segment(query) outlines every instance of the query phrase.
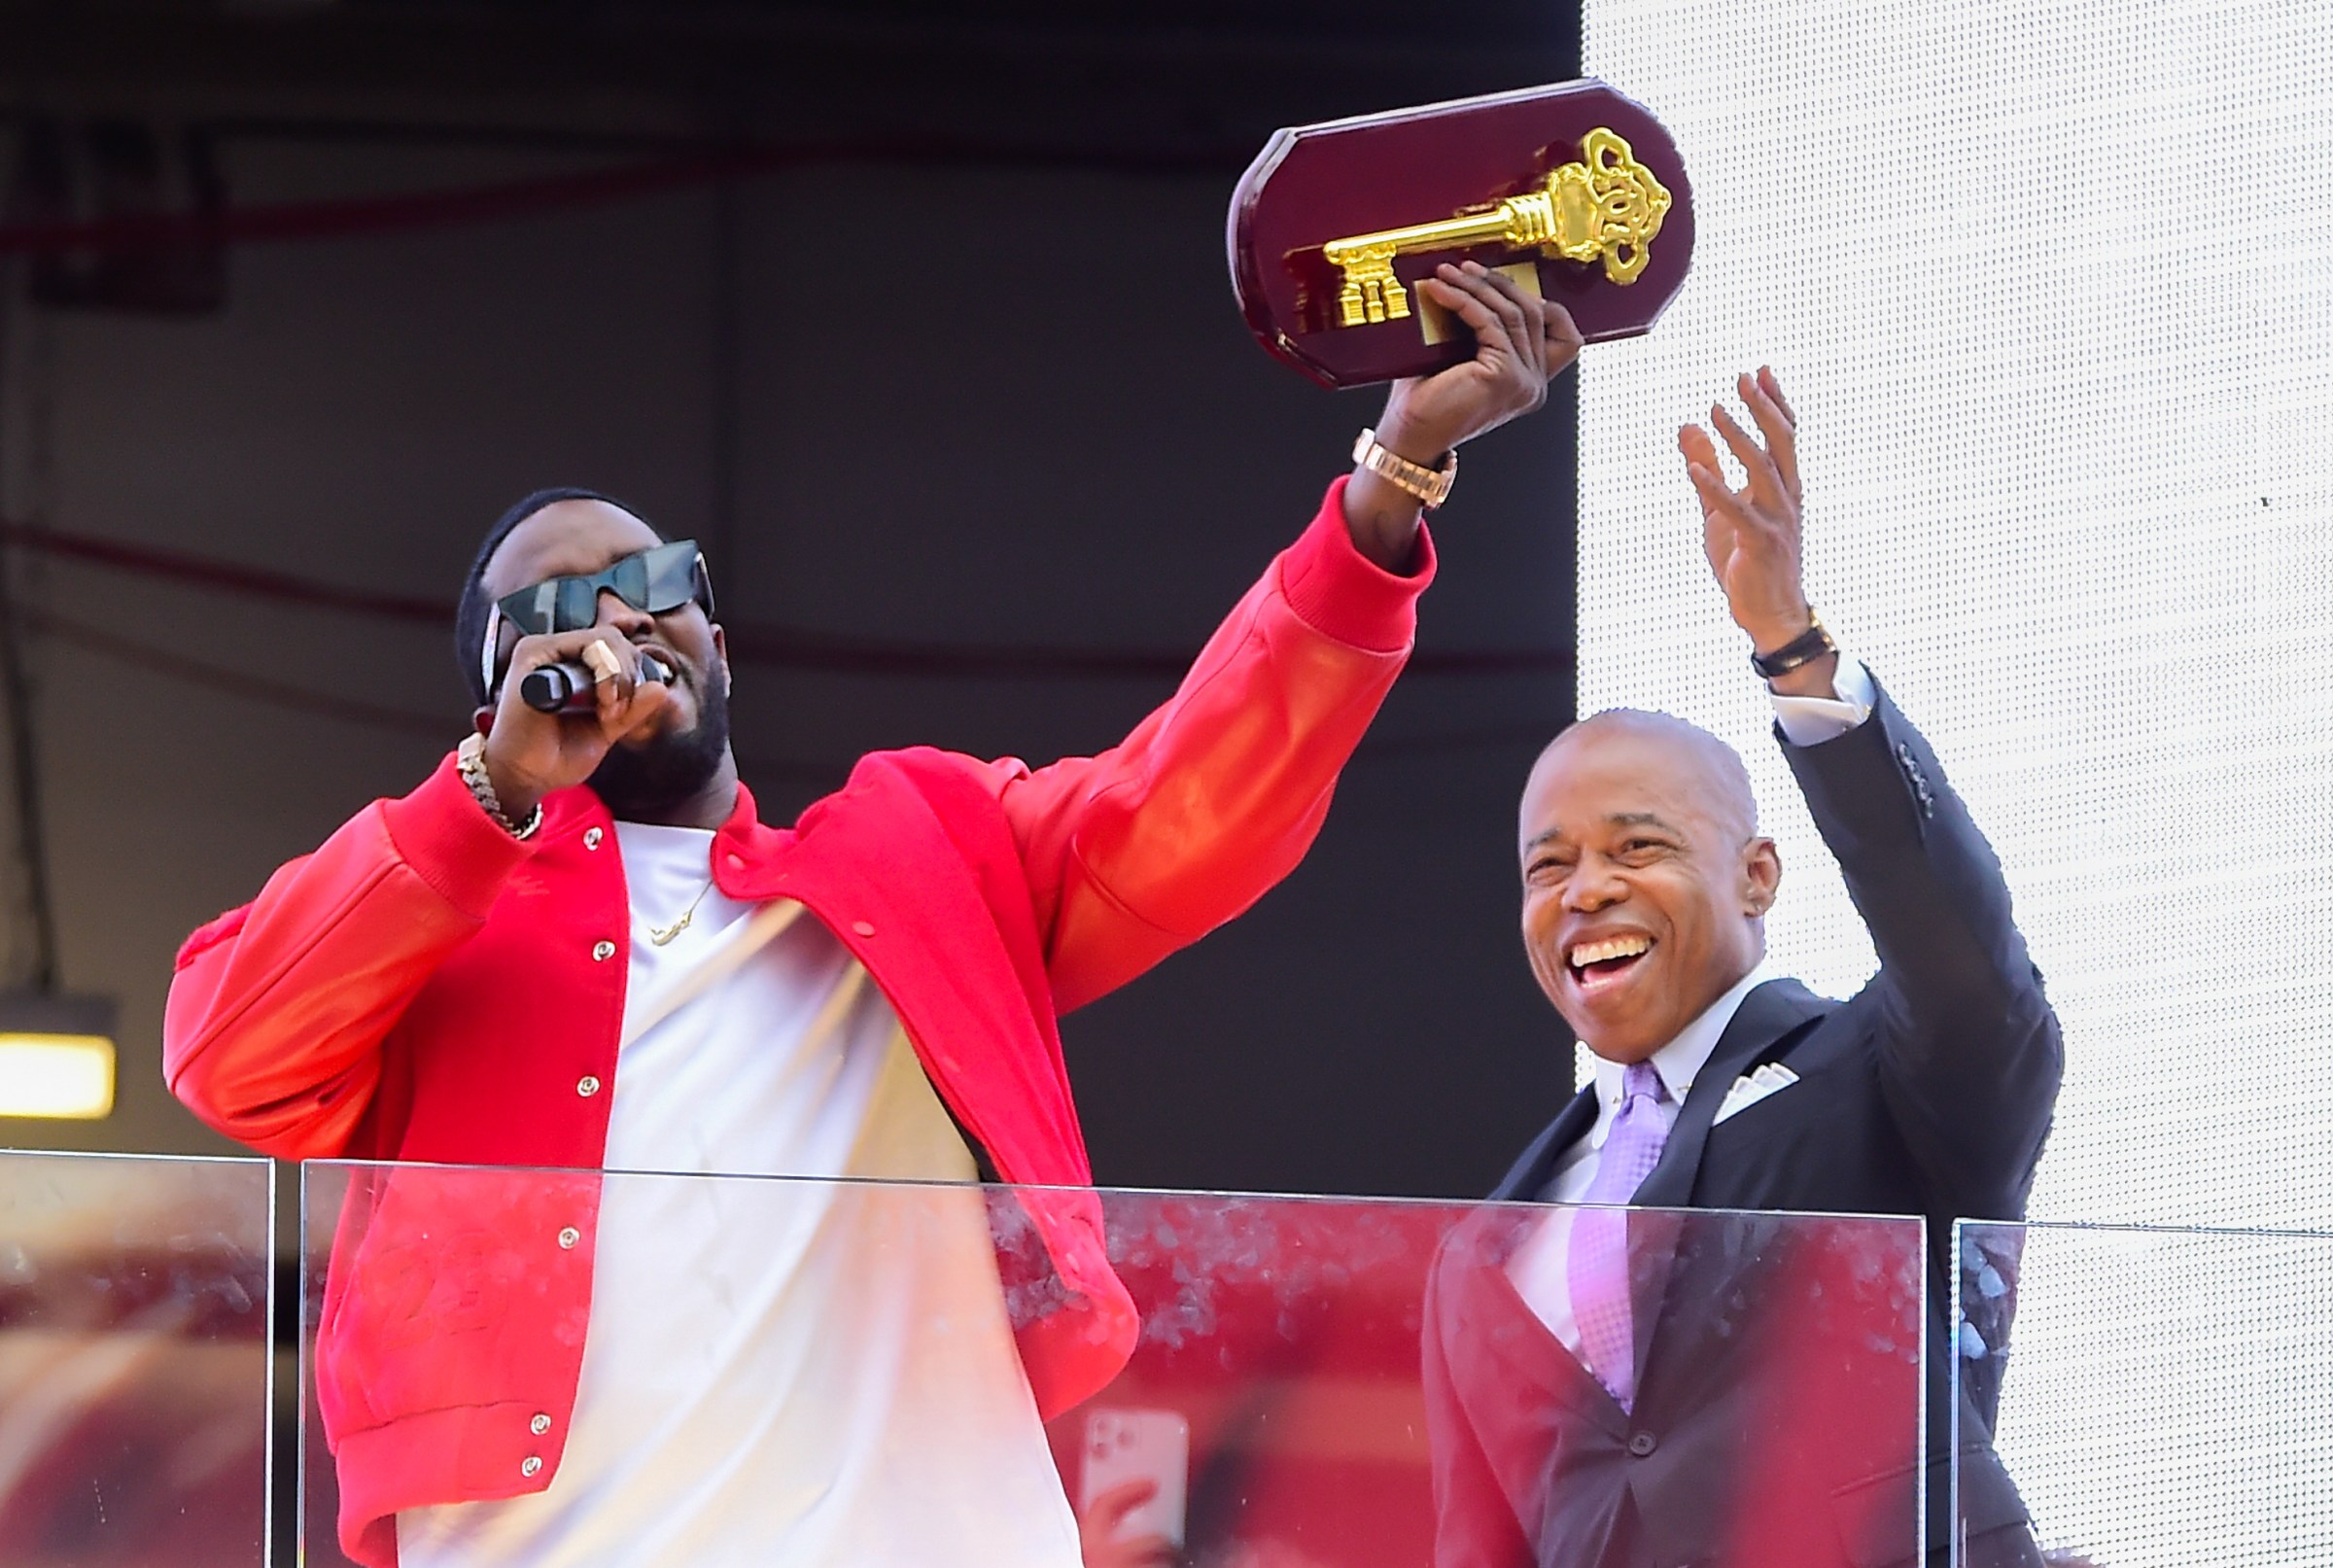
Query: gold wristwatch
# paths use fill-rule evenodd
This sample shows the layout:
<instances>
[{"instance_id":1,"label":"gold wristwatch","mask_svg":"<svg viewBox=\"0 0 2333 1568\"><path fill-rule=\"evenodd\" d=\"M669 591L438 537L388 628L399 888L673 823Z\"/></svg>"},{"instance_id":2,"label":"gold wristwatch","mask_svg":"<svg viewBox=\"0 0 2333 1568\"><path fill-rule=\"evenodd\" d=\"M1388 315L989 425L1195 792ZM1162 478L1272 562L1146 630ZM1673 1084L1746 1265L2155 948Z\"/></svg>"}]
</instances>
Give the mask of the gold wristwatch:
<instances>
[{"instance_id":1,"label":"gold wristwatch","mask_svg":"<svg viewBox=\"0 0 2333 1568\"><path fill-rule=\"evenodd\" d=\"M1379 443L1374 428L1366 428L1360 433L1353 449L1353 461L1419 500L1427 510L1435 509L1445 501L1454 483L1458 456L1453 448L1439 469L1424 467L1405 459Z\"/></svg>"}]
</instances>

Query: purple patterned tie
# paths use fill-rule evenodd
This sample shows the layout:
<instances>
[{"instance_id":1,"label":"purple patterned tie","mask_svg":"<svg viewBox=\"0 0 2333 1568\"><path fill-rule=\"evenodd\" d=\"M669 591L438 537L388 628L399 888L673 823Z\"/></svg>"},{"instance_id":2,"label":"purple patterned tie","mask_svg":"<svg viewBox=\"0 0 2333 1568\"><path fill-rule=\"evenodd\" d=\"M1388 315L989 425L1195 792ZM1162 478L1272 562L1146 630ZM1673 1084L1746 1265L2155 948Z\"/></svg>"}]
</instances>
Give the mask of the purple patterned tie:
<instances>
[{"instance_id":1,"label":"purple patterned tie","mask_svg":"<svg viewBox=\"0 0 2333 1568\"><path fill-rule=\"evenodd\" d=\"M1566 1265L1566 1276L1584 1363L1625 1411L1631 1409L1635 1392L1634 1337L1631 1307L1626 1213L1612 1209L1582 1209L1575 1213ZM1588 1203L1626 1204L1657 1164L1669 1131L1658 1107L1666 1098L1665 1087L1651 1063L1638 1063L1625 1068L1622 1105L1608 1132L1595 1174L1582 1200Z\"/></svg>"}]
</instances>

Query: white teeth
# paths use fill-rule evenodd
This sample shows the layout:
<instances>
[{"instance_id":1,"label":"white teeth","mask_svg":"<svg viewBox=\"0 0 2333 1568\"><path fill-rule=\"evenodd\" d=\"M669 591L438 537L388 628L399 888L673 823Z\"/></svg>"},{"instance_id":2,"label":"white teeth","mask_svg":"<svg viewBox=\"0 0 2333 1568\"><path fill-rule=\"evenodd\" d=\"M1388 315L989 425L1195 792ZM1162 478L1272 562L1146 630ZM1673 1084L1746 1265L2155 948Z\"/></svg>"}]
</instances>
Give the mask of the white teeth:
<instances>
[{"instance_id":1,"label":"white teeth","mask_svg":"<svg viewBox=\"0 0 2333 1568\"><path fill-rule=\"evenodd\" d=\"M1576 969L1594 963L1640 955L1650 950L1652 940L1640 934L1626 934L1580 945L1570 952L1568 962Z\"/></svg>"}]
</instances>

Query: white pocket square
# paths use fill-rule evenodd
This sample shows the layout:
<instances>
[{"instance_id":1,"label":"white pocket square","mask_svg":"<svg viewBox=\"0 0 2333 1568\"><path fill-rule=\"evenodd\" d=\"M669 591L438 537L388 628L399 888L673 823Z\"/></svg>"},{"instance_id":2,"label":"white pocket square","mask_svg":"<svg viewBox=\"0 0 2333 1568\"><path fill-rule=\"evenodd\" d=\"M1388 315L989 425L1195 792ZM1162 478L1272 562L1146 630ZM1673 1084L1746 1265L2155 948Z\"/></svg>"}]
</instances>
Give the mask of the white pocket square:
<instances>
[{"instance_id":1,"label":"white pocket square","mask_svg":"<svg viewBox=\"0 0 2333 1568\"><path fill-rule=\"evenodd\" d=\"M1777 1063L1765 1063L1752 1073L1741 1076L1730 1086L1712 1123L1716 1125L1799 1081L1798 1075L1788 1067Z\"/></svg>"}]
</instances>

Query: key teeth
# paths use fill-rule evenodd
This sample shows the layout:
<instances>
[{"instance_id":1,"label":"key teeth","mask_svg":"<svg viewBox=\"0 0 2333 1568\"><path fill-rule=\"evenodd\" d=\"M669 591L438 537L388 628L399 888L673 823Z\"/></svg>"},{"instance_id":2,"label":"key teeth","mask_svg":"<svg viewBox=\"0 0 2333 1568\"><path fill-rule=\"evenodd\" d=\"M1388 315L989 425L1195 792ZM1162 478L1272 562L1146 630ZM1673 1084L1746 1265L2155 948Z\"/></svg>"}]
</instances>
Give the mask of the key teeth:
<instances>
[{"instance_id":1,"label":"key teeth","mask_svg":"<svg viewBox=\"0 0 2333 1568\"><path fill-rule=\"evenodd\" d=\"M1348 275L1338 296L1341 325L1349 327L1409 318L1411 314L1407 289L1388 272L1378 276L1373 269L1369 274Z\"/></svg>"}]
</instances>

